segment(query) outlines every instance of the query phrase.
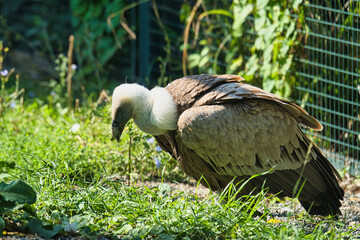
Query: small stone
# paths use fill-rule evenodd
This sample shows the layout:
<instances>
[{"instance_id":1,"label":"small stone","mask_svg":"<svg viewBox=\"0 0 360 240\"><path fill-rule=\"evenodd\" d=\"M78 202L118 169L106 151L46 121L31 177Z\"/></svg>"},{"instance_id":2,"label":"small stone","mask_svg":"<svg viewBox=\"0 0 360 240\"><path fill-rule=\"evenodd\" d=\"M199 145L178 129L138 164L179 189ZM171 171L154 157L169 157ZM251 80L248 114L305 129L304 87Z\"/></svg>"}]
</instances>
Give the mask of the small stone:
<instances>
[{"instance_id":1,"label":"small stone","mask_svg":"<svg viewBox=\"0 0 360 240\"><path fill-rule=\"evenodd\" d=\"M354 192L358 190L360 188L355 184L351 184L348 186L348 190L351 192Z\"/></svg>"},{"instance_id":2,"label":"small stone","mask_svg":"<svg viewBox=\"0 0 360 240\"><path fill-rule=\"evenodd\" d=\"M342 182L339 184L342 189L346 189L348 185L348 183L344 181L345 182Z\"/></svg>"}]
</instances>

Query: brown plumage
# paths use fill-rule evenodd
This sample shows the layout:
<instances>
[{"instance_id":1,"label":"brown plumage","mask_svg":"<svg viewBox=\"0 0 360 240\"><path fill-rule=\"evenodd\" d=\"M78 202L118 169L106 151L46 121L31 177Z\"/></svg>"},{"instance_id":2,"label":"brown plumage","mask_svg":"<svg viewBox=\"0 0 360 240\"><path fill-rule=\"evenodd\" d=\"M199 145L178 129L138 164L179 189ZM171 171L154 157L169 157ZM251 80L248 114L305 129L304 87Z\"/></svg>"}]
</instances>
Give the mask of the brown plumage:
<instances>
[{"instance_id":1,"label":"brown plumage","mask_svg":"<svg viewBox=\"0 0 360 240\"><path fill-rule=\"evenodd\" d=\"M306 113L306 111L294 104L243 82L243 78L233 75L199 75L184 77L174 81L165 88L172 98L171 104L175 104L177 113L172 114L175 123L166 129L160 124L153 123L153 128L160 128L153 131L156 139L160 146L177 160L182 170L190 176L198 180L203 176L206 180L201 180L201 184L214 190L223 190L235 177L235 183L248 178L252 175L274 169L270 173L253 179L247 185L240 194L249 194L252 190L259 191L264 182L270 193L279 193L280 197L288 196L293 197L295 184L300 180L300 186L305 180L305 184L299 196L299 200L305 209L311 214L327 215L340 213L341 200L344 194L338 183L339 175L322 153L301 130L299 125L318 130L322 130L322 125L314 118ZM132 116L141 129L145 129L146 121L141 121L135 109L134 104L124 104L125 101L118 100L120 93L113 93L118 98L113 104L113 134L115 138L119 138L125 122ZM122 116L121 112L129 112L130 116Z\"/></svg>"}]
</instances>

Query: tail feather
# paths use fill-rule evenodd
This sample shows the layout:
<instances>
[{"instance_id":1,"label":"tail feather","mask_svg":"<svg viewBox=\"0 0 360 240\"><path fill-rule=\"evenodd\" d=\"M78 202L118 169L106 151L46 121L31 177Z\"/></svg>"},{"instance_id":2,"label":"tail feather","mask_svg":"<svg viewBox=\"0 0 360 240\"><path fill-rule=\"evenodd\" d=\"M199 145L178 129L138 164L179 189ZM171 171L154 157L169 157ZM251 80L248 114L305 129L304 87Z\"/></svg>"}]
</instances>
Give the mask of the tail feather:
<instances>
[{"instance_id":1,"label":"tail feather","mask_svg":"<svg viewBox=\"0 0 360 240\"><path fill-rule=\"evenodd\" d=\"M341 214L340 208L341 204L340 200L343 200L344 193L343 189L339 186L337 172L323 155L315 150L317 154L317 158L310 161L305 165L297 169L289 170L278 170L264 176L253 179L256 181L255 185L258 185L265 180L267 180L265 186L269 188L269 192L274 194L279 193L279 197L294 197L294 188L299 182L295 195L299 191L302 184L304 183L298 198L302 205L308 213L318 215L336 215Z\"/></svg>"},{"instance_id":2,"label":"tail feather","mask_svg":"<svg viewBox=\"0 0 360 240\"><path fill-rule=\"evenodd\" d=\"M326 185L326 191L320 191L316 194L314 194L315 199L311 202L307 201L302 201L300 196L299 199L304 208L311 214L326 215L334 215L341 214L340 208L341 204L340 200L343 200L344 193L343 189L339 185L338 180L342 180L334 168L329 162L323 155L317 147L315 149L317 156L316 160L312 160L307 164L306 169L312 169L316 170L318 174L322 176L322 178ZM303 178L311 179L311 176L306 176L309 175L305 173ZM311 183L316 186L317 182Z\"/></svg>"}]
</instances>

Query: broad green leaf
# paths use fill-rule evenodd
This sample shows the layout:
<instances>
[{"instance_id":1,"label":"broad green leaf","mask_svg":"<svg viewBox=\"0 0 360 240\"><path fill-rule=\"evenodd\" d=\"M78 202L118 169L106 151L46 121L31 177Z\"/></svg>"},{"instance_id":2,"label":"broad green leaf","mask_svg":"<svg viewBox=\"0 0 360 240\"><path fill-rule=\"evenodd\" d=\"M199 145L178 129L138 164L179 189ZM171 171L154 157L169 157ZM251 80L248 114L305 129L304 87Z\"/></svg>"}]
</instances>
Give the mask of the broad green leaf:
<instances>
[{"instance_id":1,"label":"broad green leaf","mask_svg":"<svg viewBox=\"0 0 360 240\"><path fill-rule=\"evenodd\" d=\"M93 11L92 12L92 17L95 18L100 18L100 16L102 12L103 9L100 7L94 7Z\"/></svg>"},{"instance_id":2,"label":"broad green leaf","mask_svg":"<svg viewBox=\"0 0 360 240\"><path fill-rule=\"evenodd\" d=\"M4 232L5 226L5 222L3 218L1 216L0 219L0 235L1 237L3 230Z\"/></svg>"},{"instance_id":3,"label":"broad green leaf","mask_svg":"<svg viewBox=\"0 0 360 240\"><path fill-rule=\"evenodd\" d=\"M76 223L78 227L78 228L82 228L87 226L89 223L93 223L94 222L93 218L95 217L91 215L76 215L72 217L71 216L71 221L72 223Z\"/></svg>"},{"instance_id":4,"label":"broad green leaf","mask_svg":"<svg viewBox=\"0 0 360 240\"><path fill-rule=\"evenodd\" d=\"M80 234L86 239L90 240L94 240L98 239L96 235L96 233L92 232L90 228L88 227L83 228L80 232Z\"/></svg>"},{"instance_id":5,"label":"broad green leaf","mask_svg":"<svg viewBox=\"0 0 360 240\"><path fill-rule=\"evenodd\" d=\"M283 64L280 70L281 73L285 75L290 68L292 63L293 56L291 53L287 58L285 64Z\"/></svg>"},{"instance_id":6,"label":"broad green leaf","mask_svg":"<svg viewBox=\"0 0 360 240\"><path fill-rule=\"evenodd\" d=\"M272 41L273 37L277 34L274 33L277 26L276 24L273 24L269 26L265 29L264 28L265 33L264 31L264 37L265 41L269 42Z\"/></svg>"},{"instance_id":7,"label":"broad green leaf","mask_svg":"<svg viewBox=\"0 0 360 240\"><path fill-rule=\"evenodd\" d=\"M0 196L0 213L5 213L10 211L14 209L17 205L15 202L8 201L4 200L5 199Z\"/></svg>"},{"instance_id":8,"label":"broad green leaf","mask_svg":"<svg viewBox=\"0 0 360 240\"><path fill-rule=\"evenodd\" d=\"M281 14L281 10L279 6L278 5L274 5L272 9L273 13L272 19L274 23L277 23L279 21L279 17Z\"/></svg>"},{"instance_id":9,"label":"broad green leaf","mask_svg":"<svg viewBox=\"0 0 360 240\"><path fill-rule=\"evenodd\" d=\"M129 224L125 224L121 229L117 231L118 233L125 234L132 230L134 228Z\"/></svg>"},{"instance_id":10,"label":"broad green leaf","mask_svg":"<svg viewBox=\"0 0 360 240\"><path fill-rule=\"evenodd\" d=\"M289 48L290 48L290 45L285 42L284 41L279 52L279 56L283 58L287 56Z\"/></svg>"},{"instance_id":11,"label":"broad green leaf","mask_svg":"<svg viewBox=\"0 0 360 240\"><path fill-rule=\"evenodd\" d=\"M295 23L293 20L290 24L290 25L287 30L286 34L286 38L290 38L288 37L294 32L295 28Z\"/></svg>"},{"instance_id":12,"label":"broad green leaf","mask_svg":"<svg viewBox=\"0 0 360 240\"><path fill-rule=\"evenodd\" d=\"M268 63L272 60L273 56L273 54L277 54L275 53L273 53L273 49L276 50L276 48L275 47L270 45L271 46L267 46L266 45L265 50L263 54L263 59L264 63Z\"/></svg>"},{"instance_id":13,"label":"broad green leaf","mask_svg":"<svg viewBox=\"0 0 360 240\"><path fill-rule=\"evenodd\" d=\"M31 232L36 234L46 239L49 239L57 234L61 231L64 229L59 225L55 225L52 229L48 229L44 228L43 223L41 220L37 219L31 219L27 225L27 226Z\"/></svg>"},{"instance_id":14,"label":"broad green leaf","mask_svg":"<svg viewBox=\"0 0 360 240\"><path fill-rule=\"evenodd\" d=\"M199 41L199 45L207 45L208 43L206 39L203 39Z\"/></svg>"},{"instance_id":15,"label":"broad green leaf","mask_svg":"<svg viewBox=\"0 0 360 240\"><path fill-rule=\"evenodd\" d=\"M207 56L203 56L205 57L202 57L200 61L198 66L200 67L198 68L203 68L210 60L211 59Z\"/></svg>"},{"instance_id":16,"label":"broad green leaf","mask_svg":"<svg viewBox=\"0 0 360 240\"><path fill-rule=\"evenodd\" d=\"M11 177L12 176L6 173L1 173L0 176L0 180Z\"/></svg>"},{"instance_id":17,"label":"broad green leaf","mask_svg":"<svg viewBox=\"0 0 360 240\"><path fill-rule=\"evenodd\" d=\"M246 63L245 67L246 71L245 72L246 76L252 76L259 68L258 60L259 60L255 54L250 57L250 58Z\"/></svg>"},{"instance_id":18,"label":"broad green leaf","mask_svg":"<svg viewBox=\"0 0 360 240\"><path fill-rule=\"evenodd\" d=\"M294 0L292 6L294 10L297 10L299 6L303 1L304 0Z\"/></svg>"},{"instance_id":19,"label":"broad green leaf","mask_svg":"<svg viewBox=\"0 0 360 240\"><path fill-rule=\"evenodd\" d=\"M270 77L271 76L272 66L271 64L267 63L268 64L263 64L260 70L261 76L262 74L263 79L266 79Z\"/></svg>"},{"instance_id":20,"label":"broad green leaf","mask_svg":"<svg viewBox=\"0 0 360 240\"><path fill-rule=\"evenodd\" d=\"M264 79L263 82L263 89L266 91L271 92L275 85L275 80L271 79Z\"/></svg>"},{"instance_id":21,"label":"broad green leaf","mask_svg":"<svg viewBox=\"0 0 360 240\"><path fill-rule=\"evenodd\" d=\"M99 40L96 45L100 52L101 52L105 50L110 47L110 48L114 45L114 41L113 37L106 36L99 39Z\"/></svg>"},{"instance_id":22,"label":"broad green leaf","mask_svg":"<svg viewBox=\"0 0 360 240\"><path fill-rule=\"evenodd\" d=\"M158 224L155 224L157 225L153 225L150 229L149 231L151 234L155 234L158 235L164 231L165 229L162 225Z\"/></svg>"},{"instance_id":23,"label":"broad green leaf","mask_svg":"<svg viewBox=\"0 0 360 240\"><path fill-rule=\"evenodd\" d=\"M257 56L255 54L251 56L248 60L246 64L247 65L253 65L257 64L258 60Z\"/></svg>"},{"instance_id":24,"label":"broad green leaf","mask_svg":"<svg viewBox=\"0 0 360 240\"><path fill-rule=\"evenodd\" d=\"M281 21L287 25L290 23L291 19L291 13L289 9L286 9L282 12L283 16L282 15L283 20ZM292 22L294 22L293 20Z\"/></svg>"},{"instance_id":25,"label":"broad green leaf","mask_svg":"<svg viewBox=\"0 0 360 240\"><path fill-rule=\"evenodd\" d=\"M255 31L257 31L257 32L261 29L262 29L266 21L267 17L266 15L266 11L265 10L261 10L257 12L258 16L255 17L255 22L254 20L255 27Z\"/></svg>"},{"instance_id":26,"label":"broad green leaf","mask_svg":"<svg viewBox=\"0 0 360 240\"><path fill-rule=\"evenodd\" d=\"M191 10L190 5L188 4L182 4L180 10L179 19L180 17L180 22L186 22L188 17L189 17Z\"/></svg>"},{"instance_id":27,"label":"broad green leaf","mask_svg":"<svg viewBox=\"0 0 360 240\"><path fill-rule=\"evenodd\" d=\"M229 51L226 51L225 60L225 62L229 62L233 60L238 53L238 49L239 48L235 47Z\"/></svg>"},{"instance_id":28,"label":"broad green leaf","mask_svg":"<svg viewBox=\"0 0 360 240\"><path fill-rule=\"evenodd\" d=\"M251 76L255 74L255 72L259 69L259 65L257 64L253 64L255 65L250 65L250 66L247 72L246 73L247 76Z\"/></svg>"},{"instance_id":29,"label":"broad green leaf","mask_svg":"<svg viewBox=\"0 0 360 240\"><path fill-rule=\"evenodd\" d=\"M15 180L8 184L7 184L3 182L0 183L0 194L4 199L4 200L13 202L21 204L26 204L24 203L32 204L36 202L36 194L34 190L28 185L20 180Z\"/></svg>"},{"instance_id":30,"label":"broad green leaf","mask_svg":"<svg viewBox=\"0 0 360 240\"><path fill-rule=\"evenodd\" d=\"M246 17L251 13L253 9L253 5L251 4L247 4L245 7L241 8L240 6L236 5L234 7L234 20L233 24L234 36L238 36L237 37L242 35L241 30L242 26L245 21Z\"/></svg>"},{"instance_id":31,"label":"broad green leaf","mask_svg":"<svg viewBox=\"0 0 360 240\"><path fill-rule=\"evenodd\" d=\"M233 61L229 67L228 66L228 70L229 72L227 73L233 73L236 69L240 67L243 62L243 58L241 56L238 58L233 60Z\"/></svg>"},{"instance_id":32,"label":"broad green leaf","mask_svg":"<svg viewBox=\"0 0 360 240\"><path fill-rule=\"evenodd\" d=\"M279 78L279 62L274 62L272 65L272 70L271 68L272 73L271 74L271 78L276 80L277 79Z\"/></svg>"},{"instance_id":33,"label":"broad green leaf","mask_svg":"<svg viewBox=\"0 0 360 240\"><path fill-rule=\"evenodd\" d=\"M200 52L201 56L205 56L209 53L210 49L208 47L204 47L201 52L201 54Z\"/></svg>"},{"instance_id":34,"label":"broad green leaf","mask_svg":"<svg viewBox=\"0 0 360 240\"><path fill-rule=\"evenodd\" d=\"M256 6L257 10L261 10L265 8L268 4L270 0L257 0L256 2Z\"/></svg>"},{"instance_id":35,"label":"broad green leaf","mask_svg":"<svg viewBox=\"0 0 360 240\"><path fill-rule=\"evenodd\" d=\"M254 47L257 49L262 50L265 48L265 44L262 37L258 37L258 39L257 37L254 43Z\"/></svg>"},{"instance_id":36,"label":"broad green leaf","mask_svg":"<svg viewBox=\"0 0 360 240\"><path fill-rule=\"evenodd\" d=\"M200 54L195 53L190 55L189 55L188 59L189 63L189 68L193 68L197 66L200 60Z\"/></svg>"},{"instance_id":37,"label":"broad green leaf","mask_svg":"<svg viewBox=\"0 0 360 240\"><path fill-rule=\"evenodd\" d=\"M282 80L276 80L275 82L275 86L278 91L283 89L284 87L284 82L286 81ZM281 95L280 93L279 95Z\"/></svg>"},{"instance_id":38,"label":"broad green leaf","mask_svg":"<svg viewBox=\"0 0 360 240\"><path fill-rule=\"evenodd\" d=\"M104 49L102 53L100 58L99 59L100 63L104 65L105 64L108 62L111 57L113 57L117 49L117 46L113 44L114 45L109 45L108 47Z\"/></svg>"},{"instance_id":39,"label":"broad green leaf","mask_svg":"<svg viewBox=\"0 0 360 240\"><path fill-rule=\"evenodd\" d=\"M80 1L70 1L71 10L77 15L82 15L86 13L87 9L87 6L89 6L85 4L81 4Z\"/></svg>"},{"instance_id":40,"label":"broad green leaf","mask_svg":"<svg viewBox=\"0 0 360 240\"><path fill-rule=\"evenodd\" d=\"M32 216L36 217L37 215L35 207L33 204L24 204L24 206L22 206L22 210L23 210Z\"/></svg>"},{"instance_id":41,"label":"broad green leaf","mask_svg":"<svg viewBox=\"0 0 360 240\"><path fill-rule=\"evenodd\" d=\"M172 236L167 234L159 234L159 239L164 240L171 240L176 239Z\"/></svg>"},{"instance_id":42,"label":"broad green leaf","mask_svg":"<svg viewBox=\"0 0 360 240\"><path fill-rule=\"evenodd\" d=\"M285 89L284 96L285 98L289 98L289 96L290 96L292 91L291 86L288 82L285 82L284 89Z\"/></svg>"}]
</instances>

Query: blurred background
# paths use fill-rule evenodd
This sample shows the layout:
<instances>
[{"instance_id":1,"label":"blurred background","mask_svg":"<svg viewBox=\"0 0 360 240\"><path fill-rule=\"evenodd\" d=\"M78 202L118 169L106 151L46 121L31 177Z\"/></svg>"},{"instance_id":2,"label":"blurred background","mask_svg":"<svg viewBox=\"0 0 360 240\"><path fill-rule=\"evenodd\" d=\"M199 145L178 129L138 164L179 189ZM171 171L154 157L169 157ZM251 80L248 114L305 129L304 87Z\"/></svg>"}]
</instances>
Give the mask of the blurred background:
<instances>
[{"instance_id":1,"label":"blurred background","mask_svg":"<svg viewBox=\"0 0 360 240\"><path fill-rule=\"evenodd\" d=\"M9 89L25 89L24 100L38 98L47 101L56 101L66 104L66 98L71 95L70 104L85 104L88 98L97 99L103 89L109 96L115 86L124 82L135 82L151 87L158 85L164 86L173 80L186 75L206 73L215 74L240 74L251 84L290 99L303 107L324 124L324 131L316 133L314 141L321 146L327 156L338 169L345 168L354 175L358 174L360 153L360 2L348 0L318 0L314 1L256 0L183 0L144 0L140 1L120 0L64 0L60 1L38 0L0 0L0 66L2 83Z\"/></svg>"}]
</instances>

